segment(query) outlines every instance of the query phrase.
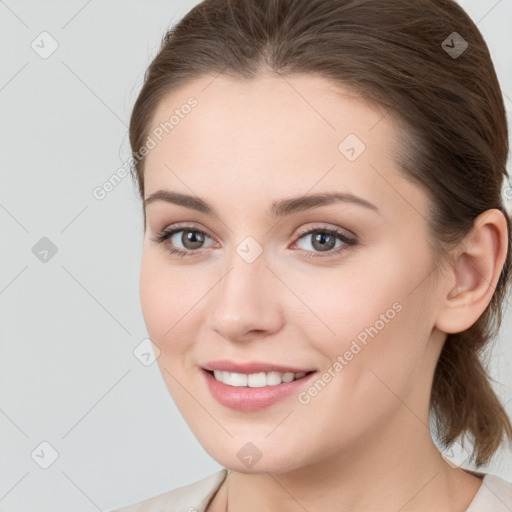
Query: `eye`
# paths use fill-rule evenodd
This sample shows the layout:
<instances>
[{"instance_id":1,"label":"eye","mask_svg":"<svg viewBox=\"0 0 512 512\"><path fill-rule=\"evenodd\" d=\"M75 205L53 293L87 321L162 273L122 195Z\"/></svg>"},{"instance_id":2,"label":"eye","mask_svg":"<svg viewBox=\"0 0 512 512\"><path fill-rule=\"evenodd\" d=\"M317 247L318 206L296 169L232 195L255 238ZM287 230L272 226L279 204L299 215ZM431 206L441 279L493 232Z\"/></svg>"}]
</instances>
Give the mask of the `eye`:
<instances>
[{"instance_id":1,"label":"eye","mask_svg":"<svg viewBox=\"0 0 512 512\"><path fill-rule=\"evenodd\" d=\"M307 252L307 257L323 257L326 252L325 256L329 256L340 253L348 247L355 245L358 241L353 237L348 235L340 230L323 226L324 227L315 228L299 232L298 244L300 241L310 239L301 248ZM341 242L337 246L337 242Z\"/></svg>"},{"instance_id":2,"label":"eye","mask_svg":"<svg viewBox=\"0 0 512 512\"><path fill-rule=\"evenodd\" d=\"M356 238L350 236L338 229L325 226L315 228L298 232L298 238L294 245L298 245L302 241L310 237L310 241L300 248L307 253L306 257L312 258L330 256L337 254L347 249L348 246L352 246L357 244ZM165 229L158 233L152 240L157 243L161 244L165 244L167 249L170 253L180 257L187 256L194 256L200 253L202 248L209 247L204 245L207 239L213 240L208 234L203 231L193 227L184 225L178 225L169 229Z\"/></svg>"},{"instance_id":3,"label":"eye","mask_svg":"<svg viewBox=\"0 0 512 512\"><path fill-rule=\"evenodd\" d=\"M171 253L181 257L182 256L192 255L195 253L199 252L198 249L202 249L206 238L211 239L205 232L189 226L178 225L170 229L166 229L160 232L152 239L154 242L162 244L168 241L167 246L167 250ZM182 243L182 248L178 245Z\"/></svg>"}]
</instances>

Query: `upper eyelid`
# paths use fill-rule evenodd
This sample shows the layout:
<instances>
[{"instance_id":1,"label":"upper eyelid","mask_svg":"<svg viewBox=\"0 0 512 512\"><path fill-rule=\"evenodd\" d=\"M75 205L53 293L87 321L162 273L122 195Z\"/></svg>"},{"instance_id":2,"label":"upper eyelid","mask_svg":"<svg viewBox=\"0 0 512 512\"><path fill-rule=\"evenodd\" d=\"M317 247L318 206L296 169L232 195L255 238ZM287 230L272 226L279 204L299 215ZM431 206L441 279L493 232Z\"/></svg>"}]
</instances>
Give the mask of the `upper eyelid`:
<instances>
[{"instance_id":1,"label":"upper eyelid","mask_svg":"<svg viewBox=\"0 0 512 512\"><path fill-rule=\"evenodd\" d=\"M335 231L333 232L340 231L348 237L356 239L357 235L352 231L346 228L337 226L333 227L328 225L330 223L326 223L320 226L313 226L302 228L298 231L296 236L302 236L309 233L313 231Z\"/></svg>"}]
</instances>

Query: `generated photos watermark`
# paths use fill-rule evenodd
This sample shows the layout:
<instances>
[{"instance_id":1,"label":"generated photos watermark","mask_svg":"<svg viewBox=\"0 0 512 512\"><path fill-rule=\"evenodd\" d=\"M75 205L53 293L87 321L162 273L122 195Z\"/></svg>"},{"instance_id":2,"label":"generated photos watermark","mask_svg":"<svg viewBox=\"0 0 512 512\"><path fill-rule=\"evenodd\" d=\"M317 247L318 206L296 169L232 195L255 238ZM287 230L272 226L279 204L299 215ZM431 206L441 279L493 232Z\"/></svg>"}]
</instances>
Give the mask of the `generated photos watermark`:
<instances>
[{"instance_id":1,"label":"generated photos watermark","mask_svg":"<svg viewBox=\"0 0 512 512\"><path fill-rule=\"evenodd\" d=\"M149 154L151 150L157 147L158 143L162 141L164 136L170 133L198 104L198 100L192 96L187 101L174 111L167 121L161 123L153 129L151 133L147 138L145 143L134 153L101 185L94 187L92 194L95 199L100 201L106 198L108 194L114 190L124 178L130 174L130 170L137 163Z\"/></svg>"},{"instance_id":2,"label":"generated photos watermark","mask_svg":"<svg viewBox=\"0 0 512 512\"><path fill-rule=\"evenodd\" d=\"M369 340L375 338L395 317L403 308L400 302L394 302L392 307L387 309L385 313L380 314L378 319L370 327L366 327L361 331L357 335L351 342L350 346L343 354L338 356L313 384L305 390L300 392L297 397L299 402L303 405L309 404L313 398L317 396L354 358L359 353L368 345Z\"/></svg>"}]
</instances>

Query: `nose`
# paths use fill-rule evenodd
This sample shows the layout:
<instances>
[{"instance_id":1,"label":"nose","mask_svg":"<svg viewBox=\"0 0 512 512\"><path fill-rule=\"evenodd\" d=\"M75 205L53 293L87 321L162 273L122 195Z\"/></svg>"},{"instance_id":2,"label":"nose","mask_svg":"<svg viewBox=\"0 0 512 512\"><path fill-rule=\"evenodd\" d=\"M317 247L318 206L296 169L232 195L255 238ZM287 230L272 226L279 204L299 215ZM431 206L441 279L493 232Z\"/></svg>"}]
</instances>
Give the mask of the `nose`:
<instances>
[{"instance_id":1,"label":"nose","mask_svg":"<svg viewBox=\"0 0 512 512\"><path fill-rule=\"evenodd\" d=\"M281 293L279 289L282 285L277 277L267 266L268 262L263 252L255 261L247 262L234 251L226 270L210 294L209 309L206 322L208 327L230 341L241 341L258 337L266 337L280 330L283 324L283 306L280 302Z\"/></svg>"}]
</instances>

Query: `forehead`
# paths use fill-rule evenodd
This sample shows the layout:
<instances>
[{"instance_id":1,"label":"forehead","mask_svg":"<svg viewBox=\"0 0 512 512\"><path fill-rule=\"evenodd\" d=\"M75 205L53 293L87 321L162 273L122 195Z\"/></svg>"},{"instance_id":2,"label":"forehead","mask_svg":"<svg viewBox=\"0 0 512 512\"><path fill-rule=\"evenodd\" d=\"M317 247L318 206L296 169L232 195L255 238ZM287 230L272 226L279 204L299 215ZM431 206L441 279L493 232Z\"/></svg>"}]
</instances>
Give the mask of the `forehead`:
<instances>
[{"instance_id":1,"label":"forehead","mask_svg":"<svg viewBox=\"0 0 512 512\"><path fill-rule=\"evenodd\" d=\"M230 146L232 153L241 150L253 159L255 151L264 159L286 154L286 159L290 158L289 149L298 154L306 153L320 145L333 148L337 157L339 142L349 133L356 133L361 140L375 143L379 137L393 135L388 122L384 122L382 110L370 104L349 89L317 76L304 74L289 76L267 74L252 80L242 80L224 76L204 77L170 93L159 104L150 125L152 130L162 130L173 116L172 127L167 126L169 133L162 134L170 146L172 143L177 154L185 142L188 155L192 157L198 153L190 154L190 144L186 144L192 132L194 136L194 146L209 150L210 157L225 156ZM188 107L190 98L194 98L196 105L192 108Z\"/></svg>"},{"instance_id":2,"label":"forehead","mask_svg":"<svg viewBox=\"0 0 512 512\"><path fill-rule=\"evenodd\" d=\"M309 190L324 191L333 189L364 196L379 207L399 201L403 208L411 209L404 204L404 193L419 206L424 200L422 190L404 179L393 159L393 148L401 135L383 109L365 100L348 88L314 75L286 75L269 74L250 81L224 76L205 76L170 93L161 101L153 117L148 133L157 143L146 157L145 170L146 197L159 188L171 188L211 197L212 192L222 197L223 202L243 197L249 199L259 190L269 199L305 193Z\"/></svg>"}]
</instances>

